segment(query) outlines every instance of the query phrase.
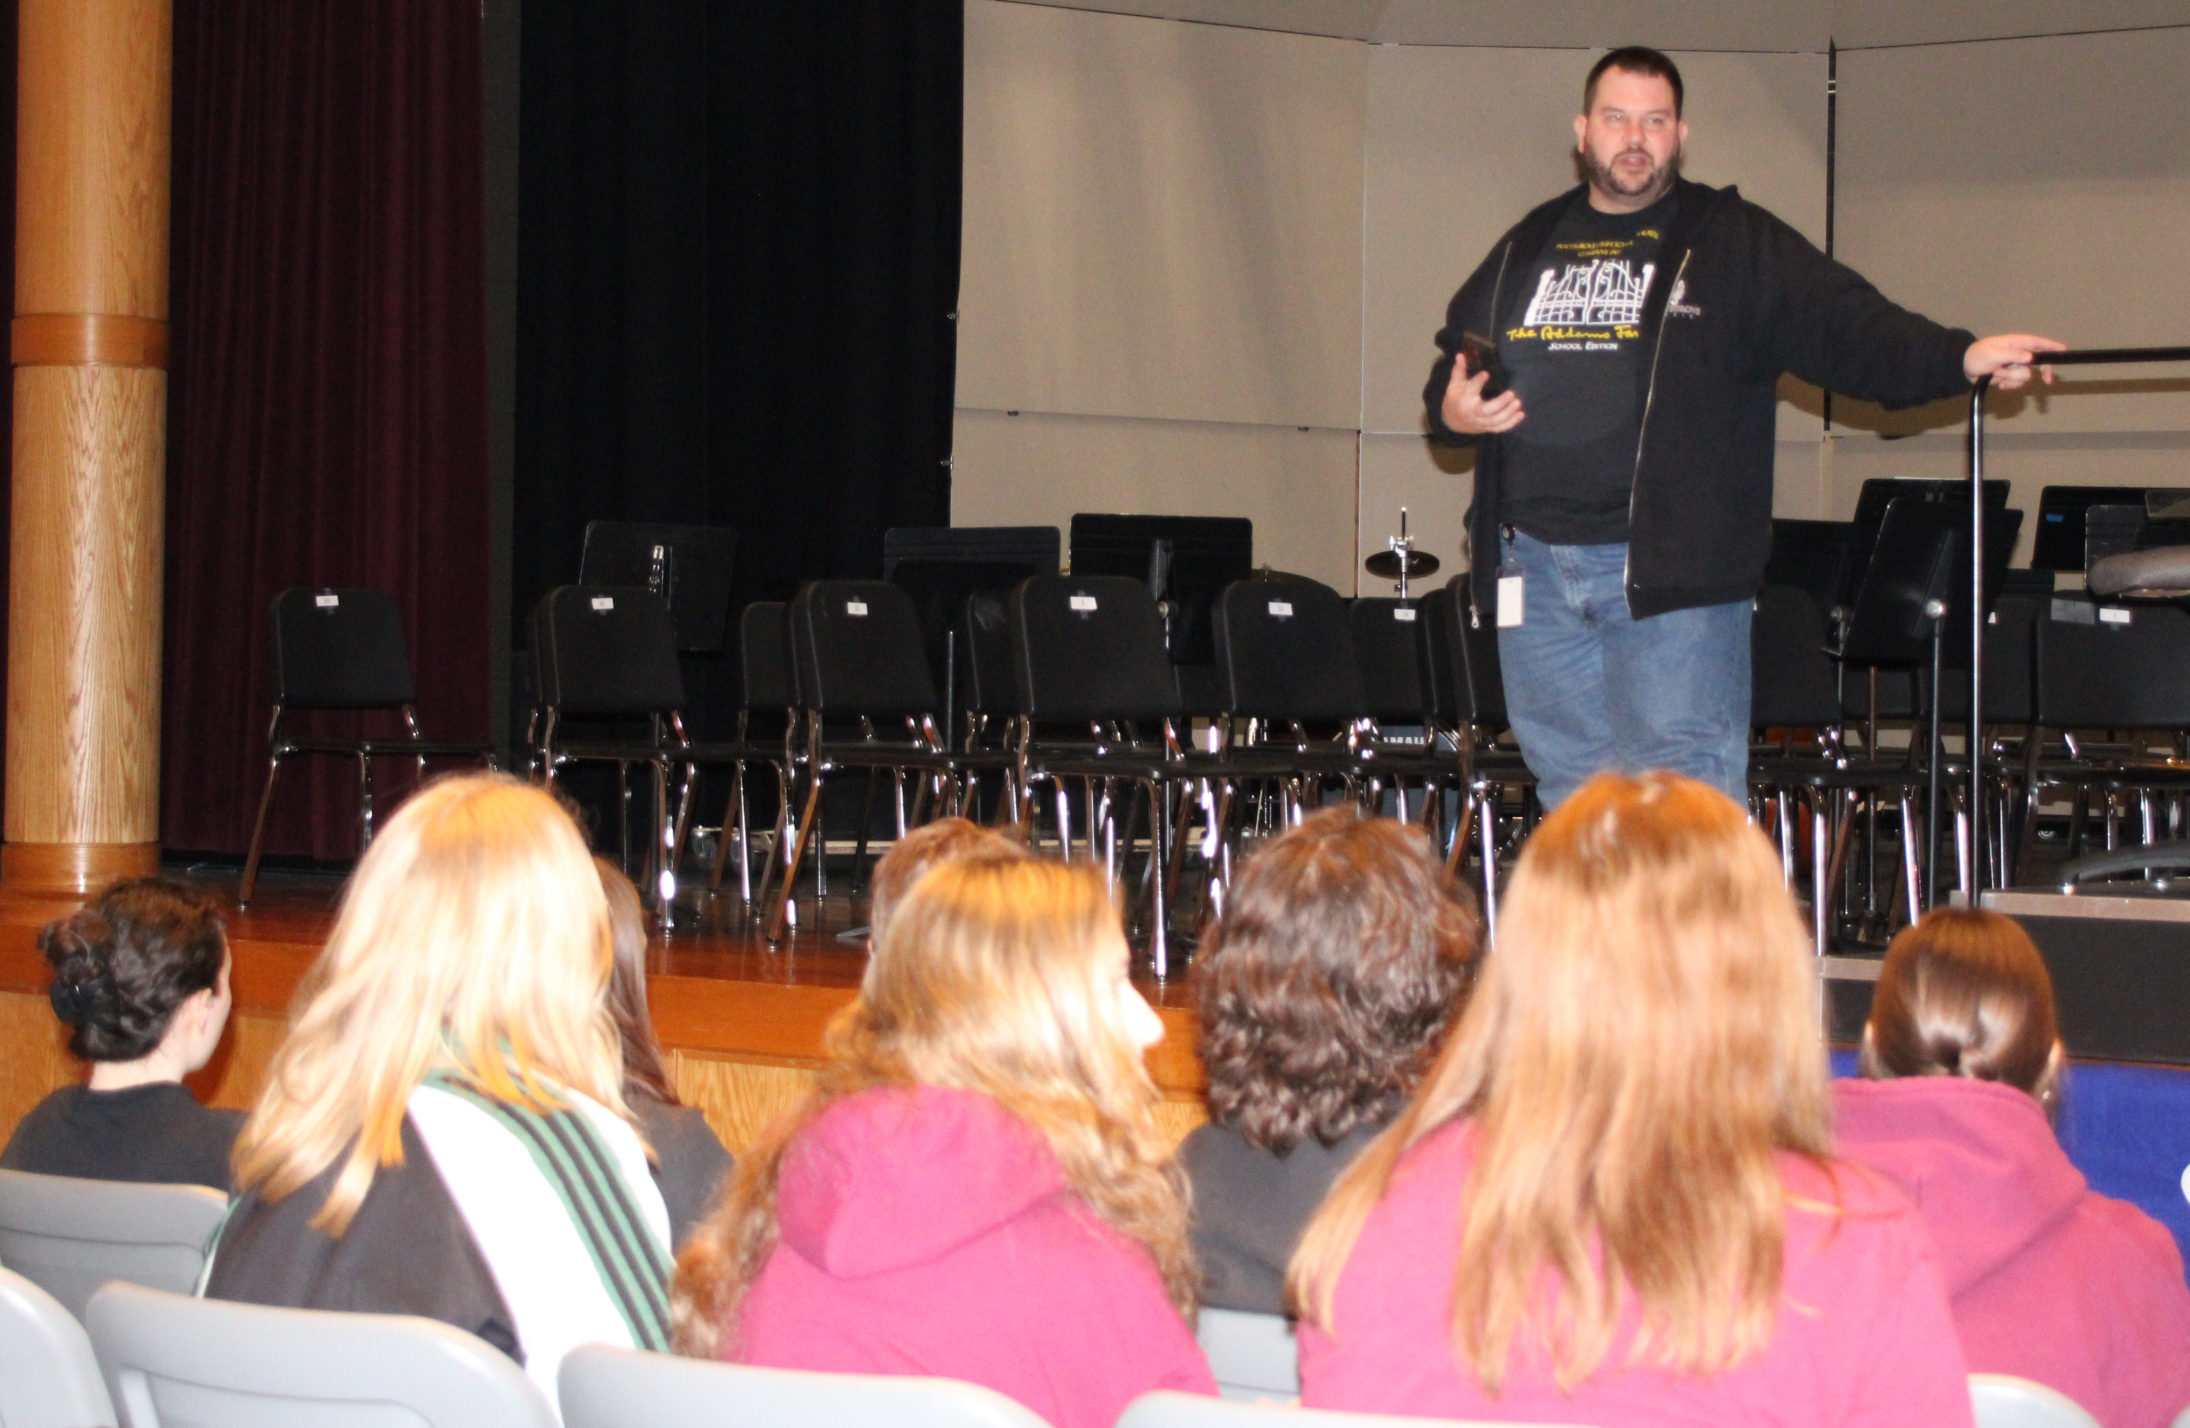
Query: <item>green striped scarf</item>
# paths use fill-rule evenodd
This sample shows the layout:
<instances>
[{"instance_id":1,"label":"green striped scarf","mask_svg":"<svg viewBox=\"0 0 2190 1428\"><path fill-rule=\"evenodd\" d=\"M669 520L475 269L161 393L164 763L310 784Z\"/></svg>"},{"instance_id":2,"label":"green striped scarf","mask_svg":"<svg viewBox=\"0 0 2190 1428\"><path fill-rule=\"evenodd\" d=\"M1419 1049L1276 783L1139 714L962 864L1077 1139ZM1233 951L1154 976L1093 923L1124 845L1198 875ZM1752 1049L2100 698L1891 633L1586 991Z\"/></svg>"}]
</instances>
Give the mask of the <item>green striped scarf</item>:
<instances>
[{"instance_id":1,"label":"green striped scarf","mask_svg":"<svg viewBox=\"0 0 2190 1428\"><path fill-rule=\"evenodd\" d=\"M493 1098L443 1069L428 1074L425 1084L468 1101L502 1124L526 1148L547 1182L554 1188L588 1252L610 1300L628 1326L634 1346L661 1353L668 1348L668 1281L671 1267L666 1251L651 1232L609 1148L584 1112L572 1108L542 1113Z\"/></svg>"}]
</instances>

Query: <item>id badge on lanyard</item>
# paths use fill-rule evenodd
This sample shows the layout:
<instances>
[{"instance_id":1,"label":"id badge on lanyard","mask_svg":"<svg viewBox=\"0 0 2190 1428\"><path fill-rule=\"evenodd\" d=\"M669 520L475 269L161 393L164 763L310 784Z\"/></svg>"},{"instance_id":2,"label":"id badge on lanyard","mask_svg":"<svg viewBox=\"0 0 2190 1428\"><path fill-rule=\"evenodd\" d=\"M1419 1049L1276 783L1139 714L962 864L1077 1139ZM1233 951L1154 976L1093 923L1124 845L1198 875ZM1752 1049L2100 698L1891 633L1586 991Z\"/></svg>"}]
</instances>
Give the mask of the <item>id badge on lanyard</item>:
<instances>
[{"instance_id":1,"label":"id badge on lanyard","mask_svg":"<svg viewBox=\"0 0 2190 1428\"><path fill-rule=\"evenodd\" d=\"M1525 581L1521 568L1511 549L1509 533L1506 540L1501 542L1503 558L1497 583L1496 622L1499 628L1520 628L1524 622Z\"/></svg>"}]
</instances>

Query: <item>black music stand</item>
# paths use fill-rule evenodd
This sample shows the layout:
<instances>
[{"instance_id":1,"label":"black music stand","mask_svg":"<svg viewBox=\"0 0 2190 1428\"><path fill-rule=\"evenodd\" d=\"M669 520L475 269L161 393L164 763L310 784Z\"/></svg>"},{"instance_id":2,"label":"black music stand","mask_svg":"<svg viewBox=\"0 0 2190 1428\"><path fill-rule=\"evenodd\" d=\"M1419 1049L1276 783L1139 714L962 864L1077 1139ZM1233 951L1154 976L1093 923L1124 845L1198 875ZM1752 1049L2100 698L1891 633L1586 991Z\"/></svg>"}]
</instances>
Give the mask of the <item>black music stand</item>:
<instances>
[{"instance_id":1,"label":"black music stand","mask_svg":"<svg viewBox=\"0 0 2190 1428\"><path fill-rule=\"evenodd\" d=\"M1854 522L1775 518L1771 521L1772 541L1763 583L1790 586L1808 593L1829 624L1850 605L1868 551Z\"/></svg>"},{"instance_id":2,"label":"black music stand","mask_svg":"<svg viewBox=\"0 0 2190 1428\"><path fill-rule=\"evenodd\" d=\"M969 595L989 591L1007 591L1033 575L1059 572L1062 540L1055 526L893 527L884 533L883 578L907 590L914 600L933 675L944 694L943 725L947 738L955 735L958 628Z\"/></svg>"},{"instance_id":3,"label":"black music stand","mask_svg":"<svg viewBox=\"0 0 2190 1428\"><path fill-rule=\"evenodd\" d=\"M671 612L680 653L719 655L724 649L738 532L729 527L595 520L586 526L579 578L581 584L646 588L663 600Z\"/></svg>"},{"instance_id":4,"label":"black music stand","mask_svg":"<svg viewBox=\"0 0 2190 1428\"><path fill-rule=\"evenodd\" d=\"M1927 784L1925 906L1935 904L1943 737L1940 691L1949 623L1965 612L1974 587L1970 572L1970 514L1962 505L1929 498L1926 492L1887 501L1838 654L1843 663L1914 666L1930 662L1931 684L1926 767ZM2000 509L1986 522L1982 596L1974 627L1979 629L2004 583L2007 564L2020 529L2021 511ZM1981 718L1973 714L1968 744L1969 758L1982 765ZM1974 827L1982 817L1982 800L1971 803L1970 818Z\"/></svg>"},{"instance_id":5,"label":"black music stand","mask_svg":"<svg viewBox=\"0 0 2190 1428\"><path fill-rule=\"evenodd\" d=\"M1215 665L1211 609L1224 586L1253 575L1253 527L1247 518L1092 514L1074 514L1070 531L1074 575L1121 575L1147 582L1165 617L1169 655L1174 665Z\"/></svg>"},{"instance_id":6,"label":"black music stand","mask_svg":"<svg viewBox=\"0 0 2190 1428\"><path fill-rule=\"evenodd\" d=\"M2050 571L2084 572L2088 566L2086 555L2086 514L2095 505L2143 505L2147 494L2145 487L2047 485L2041 491L2030 567Z\"/></svg>"}]
</instances>

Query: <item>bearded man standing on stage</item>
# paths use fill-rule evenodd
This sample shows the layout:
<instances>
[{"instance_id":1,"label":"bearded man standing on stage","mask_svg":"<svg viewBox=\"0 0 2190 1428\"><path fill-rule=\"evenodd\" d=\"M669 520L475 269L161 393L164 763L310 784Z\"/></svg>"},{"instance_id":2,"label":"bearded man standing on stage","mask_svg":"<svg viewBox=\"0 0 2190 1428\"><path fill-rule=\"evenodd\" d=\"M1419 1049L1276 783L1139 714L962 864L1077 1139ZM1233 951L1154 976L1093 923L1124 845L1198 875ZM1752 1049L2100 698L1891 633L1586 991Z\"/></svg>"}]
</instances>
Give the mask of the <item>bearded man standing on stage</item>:
<instances>
[{"instance_id":1,"label":"bearded man standing on stage","mask_svg":"<svg viewBox=\"0 0 2190 1428\"><path fill-rule=\"evenodd\" d=\"M2029 381L2035 356L2063 344L2027 334L1976 338L1903 309L1732 187L1713 189L1678 176L1686 136L1681 75L1665 54L1635 46L1606 53L1591 70L1574 126L1585 183L1535 209L1503 238L1451 301L1424 400L1435 437L1476 446L1474 502L1468 523L1475 610L1496 616L1508 715L1547 808L1601 769L1672 768L1745 801L1750 699L1750 617L1770 548L1776 384L1782 372L1867 400L1901 407L1964 392L1983 375L2005 390Z\"/></svg>"}]
</instances>

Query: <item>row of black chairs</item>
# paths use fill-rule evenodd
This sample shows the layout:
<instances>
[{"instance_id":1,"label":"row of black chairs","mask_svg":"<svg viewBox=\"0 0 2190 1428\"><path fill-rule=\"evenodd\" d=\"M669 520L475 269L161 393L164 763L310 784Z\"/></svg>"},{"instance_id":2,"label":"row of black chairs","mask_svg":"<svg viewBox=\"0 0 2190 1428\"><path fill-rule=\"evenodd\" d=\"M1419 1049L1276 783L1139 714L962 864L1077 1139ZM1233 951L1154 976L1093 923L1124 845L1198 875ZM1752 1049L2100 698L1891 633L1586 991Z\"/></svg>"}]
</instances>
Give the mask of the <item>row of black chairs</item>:
<instances>
[{"instance_id":1,"label":"row of black chairs","mask_svg":"<svg viewBox=\"0 0 2190 1428\"><path fill-rule=\"evenodd\" d=\"M1040 576L1013 592L974 594L958 621L962 728L940 729L941 701L906 594L883 582L815 582L790 603L749 606L737 627L742 702L734 738L700 743L685 733L686 694L669 612L646 590L572 586L549 593L531 618L536 690L526 758L545 780L580 762L612 763L626 792L634 769L653 785L645 877L667 910L689 835L700 768L724 765L732 776L709 886L718 891L735 854L740 901L764 909L778 938L796 913L790 887L816 846L824 786L841 773L890 778L899 831L937 811L975 811L1038 835L1042 806L1061 849L1140 865L1141 925L1159 955L1191 854L1204 862L1203 897L1220 900L1239 839L1272 832L1329 797L1346 797L1422 821L1455 864L1473 858L1493 908L1500 850L1526 832L1532 779L1502 734L1505 722L1494 633L1470 606L1464 576L1418 600L1354 599L1299 577L1255 578L1226 588L1211 615L1219 665L1200 708L1183 695L1154 600L1134 580ZM1986 808L1993 882L2027 875L2041 801L2071 800L2070 852L2080 851L2094 800L2111 849L2133 818L2143 841L2181 832L2190 772L2179 759L2190 722L2190 614L2165 605L2121 609L2068 597L2001 599L1987 631ZM1798 809L1809 813L1810 887L1822 950L1835 899L1878 909L1878 820L1900 834L1895 903L1915 915L1926 845L1911 802L1923 778L1918 740L1903 754L1878 747L1877 718L1923 718L1931 696L1928 678L1905 677L1859 722L1867 674L1835 664L1826 619L1800 590L1769 586L1757 599L1754 723L1810 735L1758 747L1751 791L1797 882ZM378 592L290 590L274 602L276 696L268 777L242 890L250 898L280 768L294 754L339 753L359 766L361 842L371 837L373 759L492 758L486 744L427 740L419 732L399 610ZM287 713L300 705L396 708L403 730L392 737L342 740L285 735ZM774 774L774 828L755 829L750 773ZM1949 675L1941 715L1967 721L1962 683ZM1864 860L1847 856L1858 830L1869 837ZM827 860L813 857L817 891L826 891Z\"/></svg>"}]
</instances>

